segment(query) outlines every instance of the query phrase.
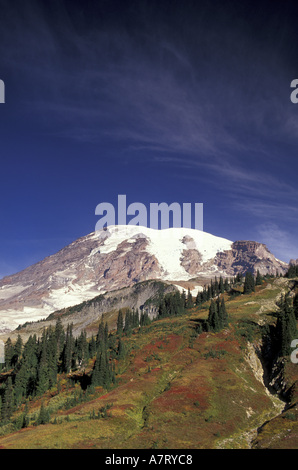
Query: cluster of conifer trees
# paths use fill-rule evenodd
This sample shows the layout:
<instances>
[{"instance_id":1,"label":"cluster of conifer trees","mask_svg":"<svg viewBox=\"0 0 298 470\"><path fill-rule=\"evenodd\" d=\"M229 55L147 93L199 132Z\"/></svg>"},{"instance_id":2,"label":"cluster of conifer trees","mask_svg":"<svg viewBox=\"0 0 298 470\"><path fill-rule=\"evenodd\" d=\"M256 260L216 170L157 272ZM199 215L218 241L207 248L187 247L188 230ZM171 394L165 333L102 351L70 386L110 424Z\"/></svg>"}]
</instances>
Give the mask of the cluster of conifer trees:
<instances>
[{"instance_id":1,"label":"cluster of conifer trees","mask_svg":"<svg viewBox=\"0 0 298 470\"><path fill-rule=\"evenodd\" d=\"M290 355L292 351L291 344L292 340L297 338L297 334L298 304L298 294L295 295L292 301L288 294L286 294L281 298L278 312L277 317L276 332L278 347L279 352L280 356L285 356Z\"/></svg>"},{"instance_id":2,"label":"cluster of conifer trees","mask_svg":"<svg viewBox=\"0 0 298 470\"><path fill-rule=\"evenodd\" d=\"M96 339L95 345L92 349L94 353L95 350L96 358L92 374L91 383L94 386L101 386L106 389L108 389L116 382L115 363L113 360L115 357L120 358L124 356L125 350L122 339L122 335L130 335L133 329L144 326L149 325L151 322L147 311L142 311L140 316L138 309L121 309L118 311L116 336L108 333L108 325L103 323L103 318L99 326L98 333ZM94 341L92 336L91 343Z\"/></svg>"},{"instance_id":3,"label":"cluster of conifer trees","mask_svg":"<svg viewBox=\"0 0 298 470\"><path fill-rule=\"evenodd\" d=\"M141 326L145 326L151 324L151 320L146 310L142 310L141 316L138 309L120 309L118 313L117 324L117 329L116 331L118 335L123 333L130 334L133 329Z\"/></svg>"},{"instance_id":4,"label":"cluster of conifer trees","mask_svg":"<svg viewBox=\"0 0 298 470\"><path fill-rule=\"evenodd\" d=\"M286 274L286 277L291 278L298 277L298 265L294 265L292 263L289 267L289 268Z\"/></svg>"},{"instance_id":5,"label":"cluster of conifer trees","mask_svg":"<svg viewBox=\"0 0 298 470\"><path fill-rule=\"evenodd\" d=\"M229 281L227 277L224 281L221 275L218 282L217 277L206 286L204 286L203 290L198 292L196 298L195 302L196 306L200 307L201 304L210 300L225 292L229 292L232 284L236 283L236 278ZM240 278L239 281L237 282L240 282Z\"/></svg>"},{"instance_id":6,"label":"cluster of conifer trees","mask_svg":"<svg viewBox=\"0 0 298 470\"><path fill-rule=\"evenodd\" d=\"M204 302L212 301L209 310L209 318L205 326L208 329L212 329L217 331L227 324L227 316L223 298L222 295L226 292L230 293L235 286L243 284L243 275L238 274L230 279L225 278L225 281L221 275L218 280L216 276L209 284L204 286L203 290L198 292L194 302L189 288L187 296L184 290L182 293L177 292L164 295L160 301L158 310L159 318L164 317L183 314L186 310L195 306L200 307ZM262 284L263 279L258 270L255 279L251 272L246 273L244 281L243 293L247 294L256 290L254 286ZM219 297L222 297L220 305L219 302ZM217 299L216 303L213 299Z\"/></svg>"},{"instance_id":7,"label":"cluster of conifer trees","mask_svg":"<svg viewBox=\"0 0 298 470\"><path fill-rule=\"evenodd\" d=\"M218 282L216 277L214 282L211 281L210 285L204 287L202 292L199 291L194 302L189 288L187 296L185 291L165 294L160 301L158 311L159 315L158 318L180 315L184 313L189 309L195 306L200 307L202 303L211 300L208 318L204 323L200 330L210 331L211 330L217 332L228 325L228 316L225 305L224 299L222 295L226 290L230 290L230 284L228 282L223 282L222 276Z\"/></svg>"},{"instance_id":8,"label":"cluster of conifer trees","mask_svg":"<svg viewBox=\"0 0 298 470\"><path fill-rule=\"evenodd\" d=\"M78 337L74 337L72 324L67 325L66 332L59 317L55 326L44 329L41 339L32 334L24 345L20 335L14 345L9 337L5 345L5 364L2 370L10 373L6 381L0 387L0 420L5 423L17 408L28 399L40 396L53 387L59 387L58 376L63 373L68 374L77 369L84 370L90 358L95 358L93 369L91 375L91 386L101 386L106 389L115 383L115 367L113 359L123 356L125 352L121 338L122 335L129 335L134 328L152 323L147 312L143 310L140 316L138 310L126 309L126 313L121 309L118 314L117 329L116 336L109 333L107 324L102 319L99 325L97 334L87 341L86 332L82 331Z\"/></svg>"},{"instance_id":9,"label":"cluster of conifer trees","mask_svg":"<svg viewBox=\"0 0 298 470\"><path fill-rule=\"evenodd\" d=\"M86 338L86 334L83 330L78 338L74 339L72 331L72 325L67 326L66 333L59 318L54 328L51 326L43 331L41 338L37 338L36 335L31 335L24 346L20 334L14 346L9 337L5 345L5 364L6 370L13 369L14 385L14 391L16 404L20 403L22 399L31 396L41 395L47 390L57 384L57 374L70 371L72 367L79 365L85 364L92 352L92 342L88 343Z\"/></svg>"},{"instance_id":10,"label":"cluster of conifer trees","mask_svg":"<svg viewBox=\"0 0 298 470\"><path fill-rule=\"evenodd\" d=\"M224 328L228 326L228 314L226 310L224 299L222 296L222 298L218 297L216 300L212 299L210 304L208 317L207 322L207 329L212 331L217 332Z\"/></svg>"},{"instance_id":11,"label":"cluster of conifer trees","mask_svg":"<svg viewBox=\"0 0 298 470\"><path fill-rule=\"evenodd\" d=\"M115 383L115 373L114 362L110 360L110 351L111 345L109 342L109 335L108 326L106 322L104 326L103 317L99 326L95 344L96 356L95 362L92 374L91 384L94 386L101 386L106 389L108 389L112 383Z\"/></svg>"},{"instance_id":12,"label":"cluster of conifer trees","mask_svg":"<svg viewBox=\"0 0 298 470\"><path fill-rule=\"evenodd\" d=\"M216 276L213 282L211 279L210 285L204 286L203 291L197 293L195 304L199 306L203 303L212 299L226 292L229 293L232 291L235 286L243 284L243 277L239 272L237 275L229 279L225 277L225 281L220 275L219 281ZM251 272L246 272L244 279L244 288L243 293L247 294L248 293L255 291L255 285L262 285L263 278L258 271L255 279Z\"/></svg>"},{"instance_id":13,"label":"cluster of conifer trees","mask_svg":"<svg viewBox=\"0 0 298 470\"><path fill-rule=\"evenodd\" d=\"M187 304L187 300L184 290L181 294L178 290L174 293L165 294L161 300L160 299L158 310L158 314L159 318L167 317L174 315L179 315L185 312L185 309Z\"/></svg>"},{"instance_id":14,"label":"cluster of conifer trees","mask_svg":"<svg viewBox=\"0 0 298 470\"><path fill-rule=\"evenodd\" d=\"M0 416L5 422L16 408L28 398L30 399L36 396L40 396L53 387L58 386L57 381L58 374L68 373L77 368L84 369L90 358L96 357L92 382L96 385L108 386L114 379L113 371L109 361L108 351L109 347L108 337L109 337L107 324L100 323L96 338L92 336L91 340L87 342L86 332L82 331L78 337L74 338L72 324L67 325L66 332L59 317L54 328L50 327L44 330L41 338L37 338L36 335L30 336L24 346L20 334L14 345L9 337L5 345L5 370L11 372L4 387L0 387ZM98 380L98 371L102 377Z\"/></svg>"}]
</instances>

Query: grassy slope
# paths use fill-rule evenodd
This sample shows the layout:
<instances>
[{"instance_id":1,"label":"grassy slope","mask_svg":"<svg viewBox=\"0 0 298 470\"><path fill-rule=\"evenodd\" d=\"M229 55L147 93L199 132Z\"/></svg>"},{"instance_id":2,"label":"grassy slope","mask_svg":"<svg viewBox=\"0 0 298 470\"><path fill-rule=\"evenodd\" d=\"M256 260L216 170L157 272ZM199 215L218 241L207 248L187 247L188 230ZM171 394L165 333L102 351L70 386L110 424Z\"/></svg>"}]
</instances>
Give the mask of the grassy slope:
<instances>
[{"instance_id":1,"label":"grassy slope","mask_svg":"<svg viewBox=\"0 0 298 470\"><path fill-rule=\"evenodd\" d=\"M275 321L268 313L274 305L274 300L283 288L283 281L277 280L274 286L268 285L258 289L254 294L238 297L226 303L230 318L230 327L218 333L204 333L198 336L194 333L196 322L207 317L208 309L193 310L185 316L160 320L124 340L129 351L125 359L116 364L119 385L109 392L97 389L98 396L69 410L58 409L63 400L74 393L74 389L64 390L62 394L48 393L44 403L52 409L50 424L23 429L0 438L0 447L5 448L182 448L248 448L257 428L270 419L254 442L255 447L298 447L297 419L292 409L290 417L274 417L279 414L275 399L267 394L263 384L258 380L248 359L246 343L253 330L254 341L258 341L258 327L250 329L244 321L269 322ZM106 404L112 405L104 419L90 419L90 413L96 413ZM291 382L297 380L296 365L290 364L288 368ZM37 411L40 405L40 399L31 405L30 412ZM52 424L55 417L59 424Z\"/></svg>"}]
</instances>

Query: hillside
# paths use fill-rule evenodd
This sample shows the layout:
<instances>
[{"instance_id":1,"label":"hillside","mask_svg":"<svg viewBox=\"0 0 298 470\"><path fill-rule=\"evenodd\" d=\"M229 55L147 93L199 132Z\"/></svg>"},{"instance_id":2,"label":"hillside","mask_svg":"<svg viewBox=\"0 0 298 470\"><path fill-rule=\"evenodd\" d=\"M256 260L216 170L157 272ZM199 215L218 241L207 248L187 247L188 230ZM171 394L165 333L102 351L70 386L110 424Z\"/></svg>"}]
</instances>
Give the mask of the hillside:
<instances>
[{"instance_id":1,"label":"hillside","mask_svg":"<svg viewBox=\"0 0 298 470\"><path fill-rule=\"evenodd\" d=\"M250 294L241 294L243 287L236 285L232 292L223 294L230 324L217 332L205 331L201 328L208 316L209 302L187 309L184 314L162 318L122 335L123 351L121 355L112 356L116 375L116 383L107 389L98 386L88 392L88 385L95 359L90 359L84 371L79 368L59 377L58 385L42 395L35 398L15 412L12 418L16 420L26 413L27 427L17 430L10 423L0 427L0 444L1 448L136 449L203 449L298 448L297 410L298 398L296 387L298 376L297 366L286 357L278 358L274 345L278 307L276 303L285 292L295 293L298 281L284 278L268 278ZM49 423L35 425L42 403L50 413ZM112 342L118 339L115 329L109 334ZM2 382L7 380L6 372L1 378Z\"/></svg>"},{"instance_id":2,"label":"hillside","mask_svg":"<svg viewBox=\"0 0 298 470\"><path fill-rule=\"evenodd\" d=\"M43 320L28 322L19 326L16 330L2 335L2 340L6 340L9 336L12 340L16 340L19 334L26 339L31 335L41 336L44 329L54 325L59 317L63 325L66 329L68 323L72 322L74 335L78 336L82 330L86 331L88 337L97 332L102 316L108 323L110 329L115 328L119 309L129 308L130 309L146 309L148 315L152 318L156 315L157 311L159 298L167 293L177 291L176 287L168 283L157 280L148 280L126 287L108 292L100 295L76 305L55 311Z\"/></svg>"}]
</instances>

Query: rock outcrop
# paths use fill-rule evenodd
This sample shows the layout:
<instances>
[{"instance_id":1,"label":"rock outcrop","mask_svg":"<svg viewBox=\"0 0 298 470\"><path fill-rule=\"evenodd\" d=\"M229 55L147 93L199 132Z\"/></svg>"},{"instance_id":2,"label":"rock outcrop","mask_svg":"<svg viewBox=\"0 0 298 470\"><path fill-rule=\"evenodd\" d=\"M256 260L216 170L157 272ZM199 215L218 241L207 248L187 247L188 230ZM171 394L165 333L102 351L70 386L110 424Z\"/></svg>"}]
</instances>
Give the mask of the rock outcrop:
<instances>
[{"instance_id":1,"label":"rock outcrop","mask_svg":"<svg viewBox=\"0 0 298 470\"><path fill-rule=\"evenodd\" d=\"M264 244L252 241L237 241L232 244L232 249L221 253L218 253L215 259L215 263L219 269L223 271L228 275L234 276L238 273L244 273L247 271L251 271L255 275L259 269L260 275L271 274L275 275L278 272L282 274L286 272L288 265L276 259L275 257Z\"/></svg>"}]
</instances>

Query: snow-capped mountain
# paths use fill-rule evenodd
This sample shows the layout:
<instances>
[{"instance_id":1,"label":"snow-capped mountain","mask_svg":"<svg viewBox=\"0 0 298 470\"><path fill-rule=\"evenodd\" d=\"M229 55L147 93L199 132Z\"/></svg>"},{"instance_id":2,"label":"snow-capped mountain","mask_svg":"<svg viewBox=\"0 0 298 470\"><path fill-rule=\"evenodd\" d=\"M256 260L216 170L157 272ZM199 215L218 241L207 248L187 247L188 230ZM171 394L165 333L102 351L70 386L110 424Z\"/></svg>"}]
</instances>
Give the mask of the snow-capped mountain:
<instances>
[{"instance_id":1,"label":"snow-capped mountain","mask_svg":"<svg viewBox=\"0 0 298 470\"><path fill-rule=\"evenodd\" d=\"M215 276L233 276L239 272L243 273L249 270L267 273L285 272L289 265L276 259L263 244L247 241L234 242L198 230L186 228L171 228L164 230L158 230L137 226L111 226L78 239L58 252L16 274L3 278L0 282L0 330L6 328L13 329L22 323L44 318L54 311L65 307L72 306L106 292L132 285L138 282L150 279L159 279L175 283L199 277L198 285Z\"/></svg>"}]
</instances>

